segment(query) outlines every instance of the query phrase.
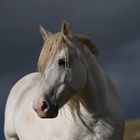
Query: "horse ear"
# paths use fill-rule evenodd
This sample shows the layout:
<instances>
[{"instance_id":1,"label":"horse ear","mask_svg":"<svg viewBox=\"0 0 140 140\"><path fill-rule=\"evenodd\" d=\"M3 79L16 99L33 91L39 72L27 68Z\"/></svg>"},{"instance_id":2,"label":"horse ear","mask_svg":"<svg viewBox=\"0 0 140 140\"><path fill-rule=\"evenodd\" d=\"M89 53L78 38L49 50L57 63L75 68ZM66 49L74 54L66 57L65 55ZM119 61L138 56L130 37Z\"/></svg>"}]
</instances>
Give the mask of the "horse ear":
<instances>
[{"instance_id":1,"label":"horse ear","mask_svg":"<svg viewBox=\"0 0 140 140\"><path fill-rule=\"evenodd\" d=\"M72 40L72 33L71 28L68 22L64 20L62 20L61 31L71 42Z\"/></svg>"},{"instance_id":2,"label":"horse ear","mask_svg":"<svg viewBox=\"0 0 140 140\"><path fill-rule=\"evenodd\" d=\"M77 40L78 41L85 45L86 46L90 49L92 53L98 56L99 55L99 51L97 47L96 46L88 36L76 34L75 36Z\"/></svg>"},{"instance_id":3,"label":"horse ear","mask_svg":"<svg viewBox=\"0 0 140 140\"><path fill-rule=\"evenodd\" d=\"M39 24L39 29L44 41L46 41L51 34L51 33L47 31L40 25Z\"/></svg>"}]
</instances>

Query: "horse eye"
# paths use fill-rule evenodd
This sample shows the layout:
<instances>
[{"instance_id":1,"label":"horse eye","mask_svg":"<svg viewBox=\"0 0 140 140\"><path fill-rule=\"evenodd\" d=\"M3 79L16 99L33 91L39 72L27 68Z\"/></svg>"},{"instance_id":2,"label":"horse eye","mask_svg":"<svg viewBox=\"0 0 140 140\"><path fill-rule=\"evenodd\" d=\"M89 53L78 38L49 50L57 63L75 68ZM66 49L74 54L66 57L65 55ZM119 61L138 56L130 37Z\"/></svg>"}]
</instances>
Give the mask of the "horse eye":
<instances>
[{"instance_id":1,"label":"horse eye","mask_svg":"<svg viewBox=\"0 0 140 140\"><path fill-rule=\"evenodd\" d=\"M66 60L64 59L59 59L58 62L59 66L65 66L66 64Z\"/></svg>"}]
</instances>

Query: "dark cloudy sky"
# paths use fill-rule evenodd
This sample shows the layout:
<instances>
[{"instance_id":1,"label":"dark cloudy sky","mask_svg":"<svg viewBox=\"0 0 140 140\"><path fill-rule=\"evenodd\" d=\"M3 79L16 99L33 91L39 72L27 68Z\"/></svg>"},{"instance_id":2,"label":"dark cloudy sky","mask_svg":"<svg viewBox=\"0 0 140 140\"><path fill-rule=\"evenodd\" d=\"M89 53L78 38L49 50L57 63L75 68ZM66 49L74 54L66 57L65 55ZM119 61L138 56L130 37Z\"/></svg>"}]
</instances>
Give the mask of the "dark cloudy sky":
<instances>
[{"instance_id":1,"label":"dark cloudy sky","mask_svg":"<svg viewBox=\"0 0 140 140\"><path fill-rule=\"evenodd\" d=\"M0 124L0 140L4 140L3 135L4 106L10 89L16 81L25 75L36 70L36 65L39 53L43 42L38 29L39 24L42 24L44 27L52 32L60 31L61 20L64 19L70 22L74 32L85 34L90 36L96 42L97 46L100 50L100 56L96 59L103 68L110 76L116 85L122 99L124 111L127 119L136 118L140 117L140 73L140 5L140 1L133 0L62 0L0 0L0 70L0 117L1 115Z\"/></svg>"}]
</instances>

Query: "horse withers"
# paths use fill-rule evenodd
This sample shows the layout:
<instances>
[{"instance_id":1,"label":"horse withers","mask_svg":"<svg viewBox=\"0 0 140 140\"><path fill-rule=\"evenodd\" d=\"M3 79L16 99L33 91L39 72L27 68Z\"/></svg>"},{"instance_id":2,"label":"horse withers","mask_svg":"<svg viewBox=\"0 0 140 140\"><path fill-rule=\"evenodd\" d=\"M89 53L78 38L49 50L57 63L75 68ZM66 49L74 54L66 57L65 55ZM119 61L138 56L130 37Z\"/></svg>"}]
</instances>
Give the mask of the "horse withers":
<instances>
[{"instance_id":1,"label":"horse withers","mask_svg":"<svg viewBox=\"0 0 140 140\"><path fill-rule=\"evenodd\" d=\"M64 21L62 23L61 31L57 33L53 34L47 31L40 25L40 30L44 40L44 45L41 51L38 62L38 72L28 74L17 82L12 89L8 98L5 111L5 134L6 140L123 140L124 126L124 119L120 101L113 83L96 62L94 55L98 55L98 50L89 37L82 35L73 33L68 22Z\"/></svg>"}]
</instances>

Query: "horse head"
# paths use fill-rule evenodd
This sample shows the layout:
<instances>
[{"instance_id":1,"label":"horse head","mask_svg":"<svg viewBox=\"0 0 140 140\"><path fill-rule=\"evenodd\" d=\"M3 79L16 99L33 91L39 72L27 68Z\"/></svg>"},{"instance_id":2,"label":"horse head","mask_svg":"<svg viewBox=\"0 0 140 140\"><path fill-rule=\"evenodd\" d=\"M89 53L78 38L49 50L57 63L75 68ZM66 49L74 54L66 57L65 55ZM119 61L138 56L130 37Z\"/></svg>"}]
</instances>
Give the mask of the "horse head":
<instances>
[{"instance_id":1,"label":"horse head","mask_svg":"<svg viewBox=\"0 0 140 140\"><path fill-rule=\"evenodd\" d=\"M85 86L87 79L87 63L82 52L82 47L88 46L87 47L95 54L99 53L96 47L92 42L89 37L84 36L82 35L74 34L72 31L70 26L68 22L64 21L62 23L61 30L60 32L53 34L47 31L41 26L40 25L40 30L44 40L44 45L40 54L39 60L38 63L38 69L41 74L40 86L39 87L36 95L33 102L33 107L34 109L37 113L39 117L44 118L55 118L58 114L58 110L69 101L71 100L71 98L83 90Z\"/></svg>"}]
</instances>

